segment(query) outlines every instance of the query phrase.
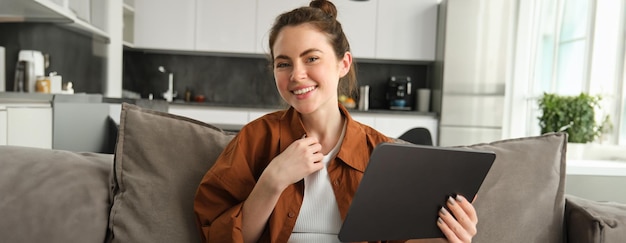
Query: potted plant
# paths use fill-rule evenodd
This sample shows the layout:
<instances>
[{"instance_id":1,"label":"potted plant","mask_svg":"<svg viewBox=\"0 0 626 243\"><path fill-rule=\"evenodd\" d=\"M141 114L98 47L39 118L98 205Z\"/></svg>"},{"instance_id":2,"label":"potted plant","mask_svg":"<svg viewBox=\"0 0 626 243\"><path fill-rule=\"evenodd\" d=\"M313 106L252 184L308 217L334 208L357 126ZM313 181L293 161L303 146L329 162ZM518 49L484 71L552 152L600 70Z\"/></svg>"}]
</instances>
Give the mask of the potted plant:
<instances>
[{"instance_id":1,"label":"potted plant","mask_svg":"<svg viewBox=\"0 0 626 243\"><path fill-rule=\"evenodd\" d=\"M596 117L595 109L600 108L599 103L601 97L582 93L576 96L565 96L547 93L545 93L538 102L542 115L538 118L541 129L541 133L566 131L568 135L568 143L589 143L599 138L603 133L608 132L611 128L611 124L608 115L603 118L601 122L597 122Z\"/></svg>"}]
</instances>

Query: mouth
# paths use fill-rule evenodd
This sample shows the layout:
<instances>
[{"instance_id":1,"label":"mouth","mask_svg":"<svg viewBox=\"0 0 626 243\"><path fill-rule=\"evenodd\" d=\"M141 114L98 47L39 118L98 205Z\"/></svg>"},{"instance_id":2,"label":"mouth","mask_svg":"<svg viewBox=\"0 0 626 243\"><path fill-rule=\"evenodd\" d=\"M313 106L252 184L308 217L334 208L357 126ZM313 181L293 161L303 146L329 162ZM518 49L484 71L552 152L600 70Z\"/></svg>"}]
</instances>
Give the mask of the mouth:
<instances>
[{"instance_id":1,"label":"mouth","mask_svg":"<svg viewBox=\"0 0 626 243\"><path fill-rule=\"evenodd\" d=\"M316 86L312 86L308 87L291 91L293 94L298 95L302 95L310 92L316 89L318 87Z\"/></svg>"}]
</instances>

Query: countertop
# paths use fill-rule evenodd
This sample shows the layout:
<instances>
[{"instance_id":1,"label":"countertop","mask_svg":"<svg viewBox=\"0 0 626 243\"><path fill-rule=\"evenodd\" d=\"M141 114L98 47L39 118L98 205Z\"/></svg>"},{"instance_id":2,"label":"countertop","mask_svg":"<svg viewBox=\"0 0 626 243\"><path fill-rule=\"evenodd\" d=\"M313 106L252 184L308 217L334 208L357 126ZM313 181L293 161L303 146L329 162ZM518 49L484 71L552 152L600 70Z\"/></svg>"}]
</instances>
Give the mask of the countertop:
<instances>
[{"instance_id":1,"label":"countertop","mask_svg":"<svg viewBox=\"0 0 626 243\"><path fill-rule=\"evenodd\" d=\"M7 103L41 103L64 102L74 102L95 103L102 102L102 94L88 94L84 93L74 94L58 94L36 93L7 92L0 92L0 102Z\"/></svg>"},{"instance_id":2,"label":"countertop","mask_svg":"<svg viewBox=\"0 0 626 243\"><path fill-rule=\"evenodd\" d=\"M91 103L98 102L117 104L126 103L136 104L142 107L163 111L167 111L170 106L177 106L202 107L233 110L257 110L264 111L286 109L287 105L276 106L259 104L247 105L243 106L239 105L223 103L199 102L186 102L178 100L171 102L167 102L163 100L133 99L127 98L113 98L105 97L101 94L87 94L83 93L73 94L55 94L33 93L5 92L0 92L0 102L5 103L42 103L65 102L87 102ZM362 111L357 109L348 109L351 114L384 114L397 115L416 116L437 117L437 112L432 112L405 111L384 109L371 109L366 111Z\"/></svg>"}]
</instances>

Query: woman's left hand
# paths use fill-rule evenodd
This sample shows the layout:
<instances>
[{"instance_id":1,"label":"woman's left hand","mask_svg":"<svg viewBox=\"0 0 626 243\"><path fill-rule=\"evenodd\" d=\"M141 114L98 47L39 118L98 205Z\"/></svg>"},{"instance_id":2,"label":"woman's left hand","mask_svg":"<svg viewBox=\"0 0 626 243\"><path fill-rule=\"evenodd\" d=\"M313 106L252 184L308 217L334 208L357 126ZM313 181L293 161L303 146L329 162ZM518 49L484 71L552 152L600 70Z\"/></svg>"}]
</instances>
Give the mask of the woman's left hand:
<instances>
[{"instance_id":1,"label":"woman's left hand","mask_svg":"<svg viewBox=\"0 0 626 243\"><path fill-rule=\"evenodd\" d=\"M477 232L476 226L478 221L477 214L472 204L464 197L458 194L455 198L450 197L446 203L449 210L443 207L441 209L439 213L439 218L437 224L450 243L465 242L470 242Z\"/></svg>"}]
</instances>

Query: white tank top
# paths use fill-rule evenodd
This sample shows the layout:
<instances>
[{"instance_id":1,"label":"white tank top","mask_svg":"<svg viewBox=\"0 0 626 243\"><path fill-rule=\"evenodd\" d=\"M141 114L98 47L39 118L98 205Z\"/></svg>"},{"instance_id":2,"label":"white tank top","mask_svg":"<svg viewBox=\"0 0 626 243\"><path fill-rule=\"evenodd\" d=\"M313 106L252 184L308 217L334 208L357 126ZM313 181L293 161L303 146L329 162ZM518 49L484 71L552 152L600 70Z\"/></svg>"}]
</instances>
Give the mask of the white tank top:
<instances>
[{"instance_id":1,"label":"white tank top","mask_svg":"<svg viewBox=\"0 0 626 243\"><path fill-rule=\"evenodd\" d=\"M335 147L321 160L325 164L325 168L311 174L304 178L304 196L302 205L294 228L288 242L339 242L338 235L342 222L337 203L327 170L328 162L336 156L340 148L345 135L346 123L344 122L342 133Z\"/></svg>"}]
</instances>

